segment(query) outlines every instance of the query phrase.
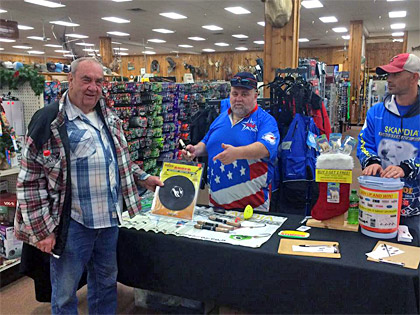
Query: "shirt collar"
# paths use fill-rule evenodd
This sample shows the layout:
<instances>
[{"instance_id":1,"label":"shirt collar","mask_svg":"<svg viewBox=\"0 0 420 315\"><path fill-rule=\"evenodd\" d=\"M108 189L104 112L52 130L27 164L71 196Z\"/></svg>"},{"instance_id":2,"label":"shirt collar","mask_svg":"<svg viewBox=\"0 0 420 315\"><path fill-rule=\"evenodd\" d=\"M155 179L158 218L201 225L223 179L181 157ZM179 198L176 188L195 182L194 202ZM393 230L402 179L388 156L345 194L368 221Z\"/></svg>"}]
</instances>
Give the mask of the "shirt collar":
<instances>
[{"instance_id":1,"label":"shirt collar","mask_svg":"<svg viewBox=\"0 0 420 315\"><path fill-rule=\"evenodd\" d=\"M66 97L66 105L67 105L65 109L68 120L71 121L79 117L81 119L83 119L84 115L80 108L71 103L67 92Z\"/></svg>"}]
</instances>

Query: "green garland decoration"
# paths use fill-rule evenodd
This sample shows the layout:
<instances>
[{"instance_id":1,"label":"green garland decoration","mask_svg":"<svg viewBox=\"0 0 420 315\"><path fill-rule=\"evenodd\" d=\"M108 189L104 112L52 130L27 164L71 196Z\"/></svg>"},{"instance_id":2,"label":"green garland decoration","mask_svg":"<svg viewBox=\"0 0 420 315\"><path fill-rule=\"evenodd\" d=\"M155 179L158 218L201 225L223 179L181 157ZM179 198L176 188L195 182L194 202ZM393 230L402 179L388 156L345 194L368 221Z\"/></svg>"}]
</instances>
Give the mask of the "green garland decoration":
<instances>
[{"instance_id":1,"label":"green garland decoration","mask_svg":"<svg viewBox=\"0 0 420 315\"><path fill-rule=\"evenodd\" d=\"M44 86L45 80L44 76L39 74L37 70L34 69L26 65L18 70L12 70L8 69L0 68L0 88L7 87L8 85L9 89L17 90L20 85L21 87L24 83L29 82L30 86L37 96L42 94L44 91Z\"/></svg>"}]
</instances>

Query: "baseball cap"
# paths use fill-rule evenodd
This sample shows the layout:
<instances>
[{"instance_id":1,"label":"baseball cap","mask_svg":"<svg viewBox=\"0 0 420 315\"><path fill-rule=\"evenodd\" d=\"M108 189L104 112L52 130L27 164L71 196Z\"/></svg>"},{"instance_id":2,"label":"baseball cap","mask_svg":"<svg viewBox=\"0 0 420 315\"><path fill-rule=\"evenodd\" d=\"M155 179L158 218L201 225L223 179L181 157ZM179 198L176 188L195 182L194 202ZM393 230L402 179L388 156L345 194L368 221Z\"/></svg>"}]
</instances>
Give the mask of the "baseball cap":
<instances>
[{"instance_id":1,"label":"baseball cap","mask_svg":"<svg viewBox=\"0 0 420 315\"><path fill-rule=\"evenodd\" d=\"M392 58L389 64L377 67L375 72L379 75L390 73L396 73L404 71L404 70L409 72L416 73L420 73L420 59L416 55L407 53L403 53L395 56Z\"/></svg>"},{"instance_id":2,"label":"baseball cap","mask_svg":"<svg viewBox=\"0 0 420 315\"><path fill-rule=\"evenodd\" d=\"M254 75L248 72L240 72L236 74L235 74L231 80L231 86L234 87L241 87L249 90L253 89L257 89L257 81L254 76Z\"/></svg>"}]
</instances>

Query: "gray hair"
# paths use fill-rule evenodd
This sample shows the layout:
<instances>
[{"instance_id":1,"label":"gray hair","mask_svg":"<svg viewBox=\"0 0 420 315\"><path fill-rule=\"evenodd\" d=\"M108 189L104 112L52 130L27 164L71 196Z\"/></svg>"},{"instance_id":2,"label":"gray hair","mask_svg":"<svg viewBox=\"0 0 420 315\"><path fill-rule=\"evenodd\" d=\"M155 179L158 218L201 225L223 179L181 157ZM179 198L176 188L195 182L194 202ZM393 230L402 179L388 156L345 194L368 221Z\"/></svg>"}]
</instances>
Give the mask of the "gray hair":
<instances>
[{"instance_id":1,"label":"gray hair","mask_svg":"<svg viewBox=\"0 0 420 315\"><path fill-rule=\"evenodd\" d=\"M76 72L78 67L81 62L88 61L96 64L100 66L102 70L103 66L99 61L98 62L95 58L89 57L81 57L81 58L74 60L71 64L71 74L74 75L75 75Z\"/></svg>"}]
</instances>

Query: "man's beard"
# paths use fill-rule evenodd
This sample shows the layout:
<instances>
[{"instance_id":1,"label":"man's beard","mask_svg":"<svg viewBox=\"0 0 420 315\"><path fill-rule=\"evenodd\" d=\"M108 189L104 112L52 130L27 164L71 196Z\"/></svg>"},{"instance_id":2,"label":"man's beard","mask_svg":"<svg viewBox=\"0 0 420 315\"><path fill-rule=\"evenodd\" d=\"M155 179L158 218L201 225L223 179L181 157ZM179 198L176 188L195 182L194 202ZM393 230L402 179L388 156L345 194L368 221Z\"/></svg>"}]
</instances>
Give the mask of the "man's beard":
<instances>
[{"instance_id":1,"label":"man's beard","mask_svg":"<svg viewBox=\"0 0 420 315\"><path fill-rule=\"evenodd\" d=\"M232 107L231 105L231 109L233 113L236 117L242 118L246 116L249 112L245 106L246 105L240 105L236 107L234 104Z\"/></svg>"}]
</instances>

